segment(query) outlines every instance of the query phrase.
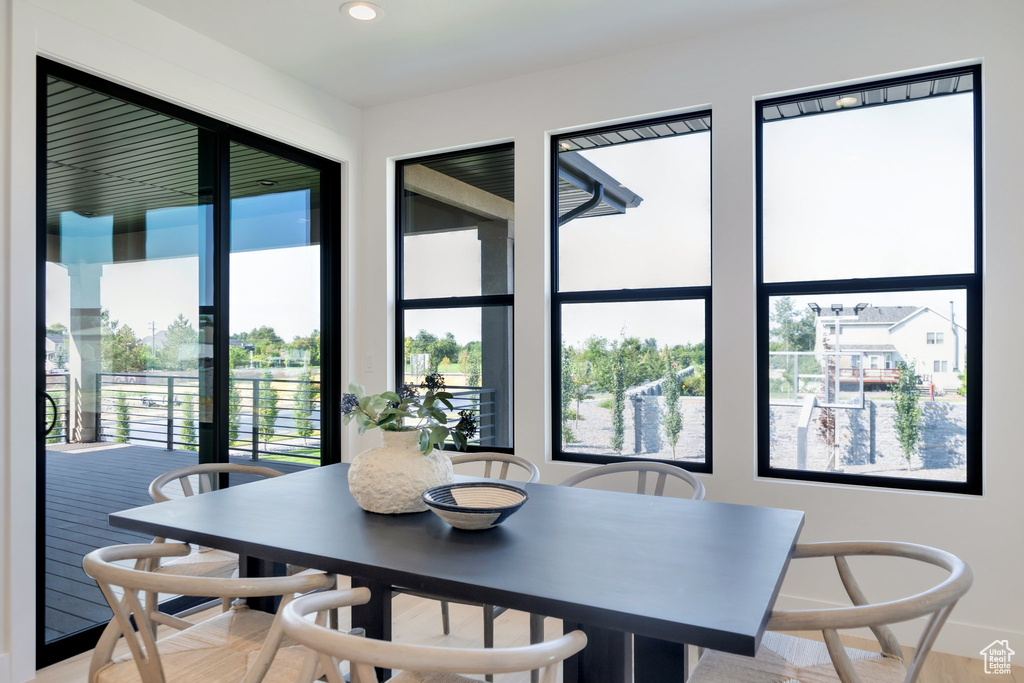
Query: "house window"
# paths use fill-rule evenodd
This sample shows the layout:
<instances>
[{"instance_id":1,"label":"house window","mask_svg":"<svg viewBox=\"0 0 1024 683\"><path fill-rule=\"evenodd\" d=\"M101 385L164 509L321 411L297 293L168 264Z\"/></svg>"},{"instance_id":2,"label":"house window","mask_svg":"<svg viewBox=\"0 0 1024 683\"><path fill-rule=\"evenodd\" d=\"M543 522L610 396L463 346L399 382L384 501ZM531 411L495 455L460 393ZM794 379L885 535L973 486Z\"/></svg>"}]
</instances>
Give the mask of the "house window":
<instances>
[{"instance_id":1,"label":"house window","mask_svg":"<svg viewBox=\"0 0 1024 683\"><path fill-rule=\"evenodd\" d=\"M757 101L757 275L759 476L975 494L981 494L980 388L972 382L981 375L981 264L980 66L945 71ZM950 361L935 361L933 378L923 377L925 346L946 343L952 344L954 374L946 372ZM872 368L859 374L849 370L874 349L885 353L885 369L876 369L875 356L869 356ZM928 402L927 381L944 393L942 405ZM882 245L886 248L850 250L849 239L854 234L860 243ZM964 366L971 366L971 395L966 394Z\"/></svg>"},{"instance_id":2,"label":"house window","mask_svg":"<svg viewBox=\"0 0 1024 683\"><path fill-rule=\"evenodd\" d=\"M554 459L602 463L638 458L668 461L696 471L710 471L710 312L711 308L710 253L711 222L710 138L711 114L704 112L565 134L552 138L552 337L553 449Z\"/></svg>"},{"instance_id":3,"label":"house window","mask_svg":"<svg viewBox=\"0 0 1024 683\"><path fill-rule=\"evenodd\" d=\"M420 387L428 374L440 373L454 397L455 410L448 419L457 421L460 409L476 413L480 433L470 441L470 448L510 452L513 444L512 413L512 365L514 206L514 149L511 143L402 161L396 165L397 202L396 271L396 376L399 383Z\"/></svg>"}]
</instances>

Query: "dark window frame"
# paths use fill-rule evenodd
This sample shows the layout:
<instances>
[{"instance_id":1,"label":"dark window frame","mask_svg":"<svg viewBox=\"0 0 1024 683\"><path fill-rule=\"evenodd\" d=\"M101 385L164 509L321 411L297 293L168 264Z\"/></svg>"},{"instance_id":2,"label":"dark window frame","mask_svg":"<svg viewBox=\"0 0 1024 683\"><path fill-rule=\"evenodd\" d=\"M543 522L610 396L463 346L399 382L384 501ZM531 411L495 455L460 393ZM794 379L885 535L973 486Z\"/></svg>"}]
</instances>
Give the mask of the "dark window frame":
<instances>
[{"instance_id":1,"label":"dark window frame","mask_svg":"<svg viewBox=\"0 0 1024 683\"><path fill-rule=\"evenodd\" d=\"M212 258L215 262L214 338L215 358L224 360L214 366L214 428L209 435L200 432L200 438L213 441L209 452L220 462L228 462L227 436L228 368L229 328L220 321L229 320L230 196L230 142L235 142L317 169L321 174L321 349L321 466L340 462L341 422L339 409L341 392L341 311L342 233L341 163L326 158L95 75L37 55L36 60L36 290L37 388L45 388L43 333L45 326L45 292L47 172L47 76L51 76L196 126L214 159L211 165L214 175L202 190L209 193L212 215ZM45 565L46 470L44 440L36 438L36 570L38 575L36 594L36 668L41 668L93 648L107 623L98 624L47 642L45 631L45 582L41 580ZM202 598L181 596L161 602L161 611L176 613L202 602ZM43 404L37 408L39 424L43 424ZM229 486L229 478L222 474L219 486Z\"/></svg>"},{"instance_id":2,"label":"dark window frame","mask_svg":"<svg viewBox=\"0 0 1024 683\"><path fill-rule=\"evenodd\" d=\"M983 367L982 346L983 314L983 230L982 85L980 64L896 78L872 81L756 101L754 107L755 131L756 237L757 408L758 441L757 474L759 478L805 481L855 486L976 495L983 495L982 448L982 394ZM763 180L763 128L766 123L763 114L764 107L803 101L813 97L825 98L863 91L967 74L972 75L974 171L974 268L973 273L878 277L858 279L764 282ZM772 297L791 295L818 295L964 289L970 326L966 334L966 352L964 363L971 366L971 394L967 403L966 466L966 481L960 482L774 468L770 464L769 404L769 302ZM890 106L902 101L870 106Z\"/></svg>"},{"instance_id":3,"label":"dark window frame","mask_svg":"<svg viewBox=\"0 0 1024 683\"><path fill-rule=\"evenodd\" d=\"M515 318L514 298L515 286L513 281L512 292L506 294L416 298L406 299L404 293L404 241L405 211L403 198L404 192L404 168L409 165L454 158L471 152L478 153L515 149L515 142L509 142L463 149L451 152L413 157L399 160L395 162L395 221L394 228L395 250L395 336L394 363L396 390L403 384L405 360L404 348L405 328L405 312L413 310L441 310L455 308L481 308L489 306L506 306L512 317L513 338L508 339L513 351L509 366L509 383L512 388L513 401L509 406L510 418L514 427L514 397L515 393L514 370L515 347L514 342ZM494 452L514 454L515 438L514 428L510 431L511 446L490 445L486 446L469 445L465 452ZM453 444L445 444L444 450L456 450Z\"/></svg>"},{"instance_id":4,"label":"dark window frame","mask_svg":"<svg viewBox=\"0 0 1024 683\"><path fill-rule=\"evenodd\" d=\"M604 464L655 459L650 457L567 452L562 449L560 428L561 420L561 342L562 337L561 308L563 304L647 302L690 300L704 300L705 350L705 422L704 426L705 458L703 462L690 462L675 460L657 460L694 472L713 473L712 424L713 387L712 366L712 284L696 286L636 288L625 288L613 290L593 290L559 291L558 157L561 140L583 136L596 135L632 127L647 126L713 116L710 108L689 113L637 120L613 125L570 131L550 137L550 184L549 217L550 223L551 333L549 354L551 390L551 452L553 461ZM710 167L713 155L709 153L708 162ZM707 133L713 136L713 124ZM634 144L643 140L618 144ZM710 228L713 232L713 215Z\"/></svg>"}]
</instances>

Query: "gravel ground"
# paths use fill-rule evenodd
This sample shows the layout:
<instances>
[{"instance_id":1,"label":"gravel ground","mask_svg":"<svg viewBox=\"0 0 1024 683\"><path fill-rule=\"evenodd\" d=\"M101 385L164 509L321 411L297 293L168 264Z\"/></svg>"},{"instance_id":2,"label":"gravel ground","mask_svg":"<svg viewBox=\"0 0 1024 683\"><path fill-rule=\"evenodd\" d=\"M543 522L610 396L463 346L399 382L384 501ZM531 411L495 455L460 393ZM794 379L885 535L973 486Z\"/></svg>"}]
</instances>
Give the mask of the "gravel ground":
<instances>
[{"instance_id":1,"label":"gravel ground","mask_svg":"<svg viewBox=\"0 0 1024 683\"><path fill-rule=\"evenodd\" d=\"M676 445L675 458L662 430L662 448L656 452L634 453L634 411L628 400L624 413L624 425L623 456L634 456L646 459L658 459L702 462L705 456L704 442L705 420L704 399L682 397L680 401L684 421L683 430ZM600 399L591 399L580 404L580 418L579 422L569 421L569 426L578 440L574 443L565 445L566 452L617 455L610 447L612 435L612 410L598 406Z\"/></svg>"}]
</instances>

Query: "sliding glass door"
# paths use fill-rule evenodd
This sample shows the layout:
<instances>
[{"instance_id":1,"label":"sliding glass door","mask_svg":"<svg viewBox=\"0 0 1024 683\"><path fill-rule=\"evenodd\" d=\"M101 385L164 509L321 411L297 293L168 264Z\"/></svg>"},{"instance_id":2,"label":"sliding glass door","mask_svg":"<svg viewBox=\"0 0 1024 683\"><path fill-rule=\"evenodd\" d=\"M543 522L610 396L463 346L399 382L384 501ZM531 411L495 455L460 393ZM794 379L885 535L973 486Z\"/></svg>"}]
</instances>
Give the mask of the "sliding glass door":
<instances>
[{"instance_id":1,"label":"sliding glass door","mask_svg":"<svg viewBox=\"0 0 1024 683\"><path fill-rule=\"evenodd\" d=\"M111 613L95 584L81 569L82 556L96 547L152 540L107 526L108 513L150 503L147 485L162 472L199 462L246 462L287 472L338 460L331 406L337 393L336 313L338 165L41 59L39 85L38 356L40 409L38 449L38 613L40 666L92 647ZM174 612L189 603L168 595L162 607Z\"/></svg>"}]
</instances>

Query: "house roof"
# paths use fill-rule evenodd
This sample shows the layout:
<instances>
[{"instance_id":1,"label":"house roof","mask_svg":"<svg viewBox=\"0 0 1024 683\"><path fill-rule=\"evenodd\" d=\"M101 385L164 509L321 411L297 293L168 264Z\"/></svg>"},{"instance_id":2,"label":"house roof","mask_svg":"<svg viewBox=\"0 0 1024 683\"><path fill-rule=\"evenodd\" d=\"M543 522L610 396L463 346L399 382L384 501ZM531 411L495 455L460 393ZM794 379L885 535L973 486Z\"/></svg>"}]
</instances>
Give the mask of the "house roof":
<instances>
[{"instance_id":1,"label":"house roof","mask_svg":"<svg viewBox=\"0 0 1024 683\"><path fill-rule=\"evenodd\" d=\"M838 314L823 306L819 318L824 319L842 317L855 317L859 323L893 324L906 318L922 308L914 306L869 306L856 313L854 307L845 307Z\"/></svg>"}]
</instances>

